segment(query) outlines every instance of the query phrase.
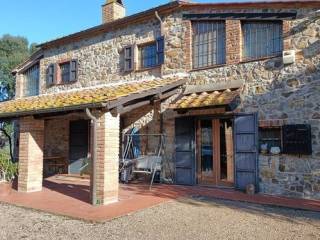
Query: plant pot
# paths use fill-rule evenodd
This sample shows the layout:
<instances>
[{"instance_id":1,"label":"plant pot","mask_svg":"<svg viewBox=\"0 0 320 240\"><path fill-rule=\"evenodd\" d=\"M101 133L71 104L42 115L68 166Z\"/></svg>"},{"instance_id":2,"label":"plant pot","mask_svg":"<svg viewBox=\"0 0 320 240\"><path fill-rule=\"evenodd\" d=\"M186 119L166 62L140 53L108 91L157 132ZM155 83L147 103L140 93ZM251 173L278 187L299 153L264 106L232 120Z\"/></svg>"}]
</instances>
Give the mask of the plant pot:
<instances>
[{"instance_id":1,"label":"plant pot","mask_svg":"<svg viewBox=\"0 0 320 240\"><path fill-rule=\"evenodd\" d=\"M0 183L0 197L7 196L11 194L12 190L12 183L5 182L1 182L3 183Z\"/></svg>"}]
</instances>

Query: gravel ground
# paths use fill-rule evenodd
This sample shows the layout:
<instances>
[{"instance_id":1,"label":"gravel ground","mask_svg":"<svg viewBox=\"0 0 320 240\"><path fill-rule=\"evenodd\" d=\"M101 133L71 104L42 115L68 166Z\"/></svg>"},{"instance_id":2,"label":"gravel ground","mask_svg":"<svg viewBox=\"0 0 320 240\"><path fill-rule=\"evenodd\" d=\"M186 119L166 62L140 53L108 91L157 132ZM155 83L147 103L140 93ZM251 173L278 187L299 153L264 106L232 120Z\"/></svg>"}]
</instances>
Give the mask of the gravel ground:
<instances>
[{"instance_id":1,"label":"gravel ground","mask_svg":"<svg viewBox=\"0 0 320 240\"><path fill-rule=\"evenodd\" d=\"M93 224L26 209L0 204L0 239L78 239L128 239L132 240L137 239L230 239L291 239L320 239L320 213L268 207L258 205L209 199L183 199L178 201L170 202L104 223Z\"/></svg>"}]
</instances>

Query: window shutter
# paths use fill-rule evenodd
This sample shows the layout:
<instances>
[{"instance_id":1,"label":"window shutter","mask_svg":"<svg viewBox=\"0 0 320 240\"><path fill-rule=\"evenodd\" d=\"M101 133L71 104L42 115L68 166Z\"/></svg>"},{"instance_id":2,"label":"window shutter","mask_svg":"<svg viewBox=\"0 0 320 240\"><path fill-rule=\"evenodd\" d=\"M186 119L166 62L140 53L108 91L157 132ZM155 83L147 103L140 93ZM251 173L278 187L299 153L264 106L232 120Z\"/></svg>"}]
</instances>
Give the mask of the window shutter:
<instances>
[{"instance_id":1,"label":"window shutter","mask_svg":"<svg viewBox=\"0 0 320 240\"><path fill-rule=\"evenodd\" d=\"M78 74L77 69L78 71L78 61L76 60L71 60L70 63L70 81L72 82L77 81Z\"/></svg>"},{"instance_id":2,"label":"window shutter","mask_svg":"<svg viewBox=\"0 0 320 240\"><path fill-rule=\"evenodd\" d=\"M157 41L157 50L158 64L163 64L164 62L164 46L165 48L164 44L165 44L164 40L164 36L160 36L162 37L157 38L156 43Z\"/></svg>"},{"instance_id":3,"label":"window shutter","mask_svg":"<svg viewBox=\"0 0 320 240\"><path fill-rule=\"evenodd\" d=\"M55 78L56 72L56 68L55 66L57 65L53 64L50 64L48 68L47 67L46 76L46 82L47 86L50 86L54 84L56 79Z\"/></svg>"},{"instance_id":4,"label":"window shutter","mask_svg":"<svg viewBox=\"0 0 320 240\"><path fill-rule=\"evenodd\" d=\"M127 71L132 71L134 68L134 47L132 46L128 46L124 48L124 71L129 72Z\"/></svg>"},{"instance_id":5,"label":"window shutter","mask_svg":"<svg viewBox=\"0 0 320 240\"><path fill-rule=\"evenodd\" d=\"M57 82L58 78L58 64L53 64L53 74L52 78L53 80L52 85L55 84L59 83Z\"/></svg>"}]
</instances>

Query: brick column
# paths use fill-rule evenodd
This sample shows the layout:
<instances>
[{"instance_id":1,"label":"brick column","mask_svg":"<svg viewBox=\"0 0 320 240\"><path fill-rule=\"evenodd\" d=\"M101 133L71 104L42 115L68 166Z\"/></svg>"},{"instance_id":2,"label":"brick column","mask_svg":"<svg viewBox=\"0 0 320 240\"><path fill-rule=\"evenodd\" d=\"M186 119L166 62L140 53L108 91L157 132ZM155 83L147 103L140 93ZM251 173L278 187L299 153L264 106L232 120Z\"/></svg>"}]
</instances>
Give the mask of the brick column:
<instances>
[{"instance_id":1,"label":"brick column","mask_svg":"<svg viewBox=\"0 0 320 240\"><path fill-rule=\"evenodd\" d=\"M226 63L229 64L235 64L240 62L241 61L242 43L241 22L240 20L226 20Z\"/></svg>"},{"instance_id":2,"label":"brick column","mask_svg":"<svg viewBox=\"0 0 320 240\"><path fill-rule=\"evenodd\" d=\"M185 33L184 42L185 40L184 49L185 57L186 71L190 71L192 68L192 31L192 26L191 21L187 20L189 21L184 21L183 23L185 27Z\"/></svg>"},{"instance_id":3,"label":"brick column","mask_svg":"<svg viewBox=\"0 0 320 240\"><path fill-rule=\"evenodd\" d=\"M112 116L110 112L102 114L98 119L97 124L97 142L96 177L96 191L97 205L105 205L116 202L118 201L119 181L119 174L118 170L119 166L120 138L120 116Z\"/></svg>"},{"instance_id":4,"label":"brick column","mask_svg":"<svg viewBox=\"0 0 320 240\"><path fill-rule=\"evenodd\" d=\"M283 30L282 28L283 34L283 50L290 50L292 47L290 36L290 31L291 27L290 25L290 21L284 20L283 23Z\"/></svg>"},{"instance_id":5,"label":"brick column","mask_svg":"<svg viewBox=\"0 0 320 240\"><path fill-rule=\"evenodd\" d=\"M44 120L37 120L32 117L26 117L20 119L20 129L19 162L19 170L18 187L18 191L23 192L34 192L42 190L43 172L43 156L44 134Z\"/></svg>"}]
</instances>

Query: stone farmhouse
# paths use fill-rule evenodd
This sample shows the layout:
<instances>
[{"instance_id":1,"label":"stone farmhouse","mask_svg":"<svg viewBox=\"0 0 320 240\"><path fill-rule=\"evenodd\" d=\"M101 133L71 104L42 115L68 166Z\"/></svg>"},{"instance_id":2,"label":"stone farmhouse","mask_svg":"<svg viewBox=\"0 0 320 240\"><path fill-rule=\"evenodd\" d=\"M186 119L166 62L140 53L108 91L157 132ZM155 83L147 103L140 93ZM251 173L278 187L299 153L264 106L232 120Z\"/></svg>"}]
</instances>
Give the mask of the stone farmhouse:
<instances>
[{"instance_id":1,"label":"stone farmhouse","mask_svg":"<svg viewBox=\"0 0 320 240\"><path fill-rule=\"evenodd\" d=\"M124 1L118 0L107 0L102 7L102 24L98 26L41 44L38 51L12 72L16 78L16 95L14 100L0 103L0 119L17 121L18 135L16 142L19 165L18 191L25 192L41 191L43 178L49 173L79 174L84 158L89 158L92 164L91 180L91 192L94 204L107 204L117 201L119 185L119 163L123 150L123 136L134 128L141 134L162 134L166 135L165 156L169 163L161 169L163 178L172 171L174 184L233 188L243 190L254 185L256 192L299 198L320 199L320 2L313 0L288 0L228 3L199 3L188 1L175 1L126 17ZM146 138L140 138L140 149L141 153L148 153L159 142Z\"/></svg>"}]
</instances>

